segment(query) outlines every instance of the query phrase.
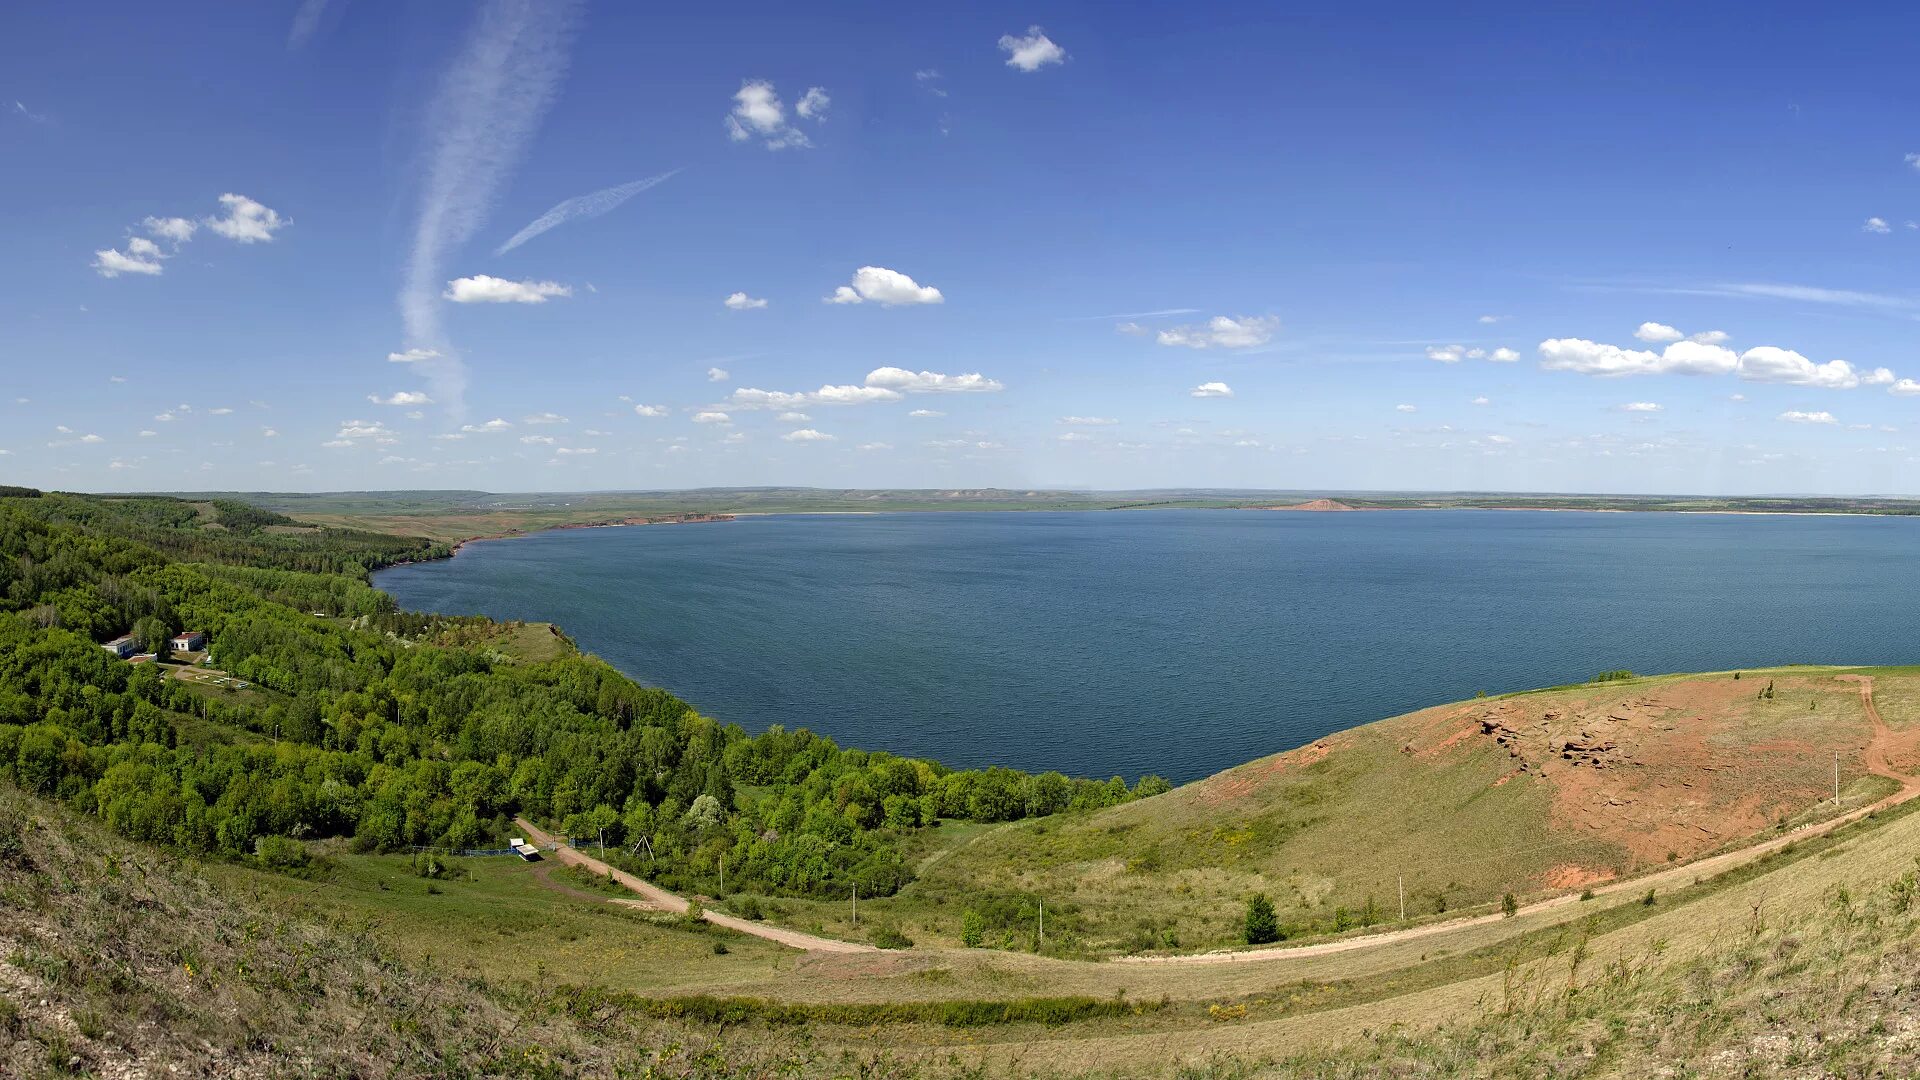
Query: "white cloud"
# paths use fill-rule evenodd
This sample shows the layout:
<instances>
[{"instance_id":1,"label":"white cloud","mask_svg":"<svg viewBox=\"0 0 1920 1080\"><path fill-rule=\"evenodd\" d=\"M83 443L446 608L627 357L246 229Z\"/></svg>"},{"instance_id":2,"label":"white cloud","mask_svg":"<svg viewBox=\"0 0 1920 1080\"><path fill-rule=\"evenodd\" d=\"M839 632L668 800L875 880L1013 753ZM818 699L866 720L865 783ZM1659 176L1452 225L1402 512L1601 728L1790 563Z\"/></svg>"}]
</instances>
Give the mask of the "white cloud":
<instances>
[{"instance_id":1,"label":"white cloud","mask_svg":"<svg viewBox=\"0 0 1920 1080\"><path fill-rule=\"evenodd\" d=\"M598 448L590 447L581 448L571 447L558 447L555 452L560 455L590 455L598 453Z\"/></svg>"},{"instance_id":2,"label":"white cloud","mask_svg":"<svg viewBox=\"0 0 1920 1080\"><path fill-rule=\"evenodd\" d=\"M768 306L768 301L763 298L753 298L743 291L736 291L728 296L723 302L726 308L737 311L762 309Z\"/></svg>"},{"instance_id":3,"label":"white cloud","mask_svg":"<svg viewBox=\"0 0 1920 1080\"><path fill-rule=\"evenodd\" d=\"M746 80L734 96L735 105L724 121L731 141L747 142L757 138L770 150L807 148L812 144L804 132L788 123L784 103L779 99L772 83L762 80ZM829 101L823 88L813 87L803 97L798 113L802 118L818 121L824 117Z\"/></svg>"},{"instance_id":4,"label":"white cloud","mask_svg":"<svg viewBox=\"0 0 1920 1080\"><path fill-rule=\"evenodd\" d=\"M1490 362L1503 363L1510 363L1517 362L1521 357L1517 351L1506 347L1497 347L1486 357Z\"/></svg>"},{"instance_id":5,"label":"white cloud","mask_svg":"<svg viewBox=\"0 0 1920 1080\"><path fill-rule=\"evenodd\" d=\"M942 411L923 408L909 411L908 416L912 418L936 418L943 417L947 414Z\"/></svg>"},{"instance_id":6,"label":"white cloud","mask_svg":"<svg viewBox=\"0 0 1920 1080\"><path fill-rule=\"evenodd\" d=\"M1757 346L1740 355L1739 371L1742 378L1751 381L1780 383L1834 389L1850 389L1860 384L1860 377L1852 365L1842 359L1817 364L1795 351L1771 346Z\"/></svg>"},{"instance_id":7,"label":"white cloud","mask_svg":"<svg viewBox=\"0 0 1920 1080\"><path fill-rule=\"evenodd\" d=\"M1604 377L1652 374L1729 374L1741 368L1741 358L1724 347L1685 341L1672 342L1660 353L1644 350L1632 350L1576 338L1543 340L1539 347L1543 368Z\"/></svg>"},{"instance_id":8,"label":"white cloud","mask_svg":"<svg viewBox=\"0 0 1920 1080\"><path fill-rule=\"evenodd\" d=\"M1058 423L1073 426L1101 426L1118 424L1117 418L1081 416L1063 416L1058 419Z\"/></svg>"},{"instance_id":9,"label":"white cloud","mask_svg":"<svg viewBox=\"0 0 1920 1080\"><path fill-rule=\"evenodd\" d=\"M1082 442L1091 440L1091 436L1081 432L1070 432L1061 433L1056 439L1061 442Z\"/></svg>"},{"instance_id":10,"label":"white cloud","mask_svg":"<svg viewBox=\"0 0 1920 1080\"><path fill-rule=\"evenodd\" d=\"M1910 153L1905 156L1904 161L1917 171L1920 171L1920 152L1915 153Z\"/></svg>"},{"instance_id":11,"label":"white cloud","mask_svg":"<svg viewBox=\"0 0 1920 1080\"><path fill-rule=\"evenodd\" d=\"M1490 404L1490 400L1485 396L1477 396L1469 402L1476 406L1486 406Z\"/></svg>"},{"instance_id":12,"label":"white cloud","mask_svg":"<svg viewBox=\"0 0 1920 1080\"><path fill-rule=\"evenodd\" d=\"M857 447L858 450L867 452L893 450L892 444L884 442L868 442Z\"/></svg>"},{"instance_id":13,"label":"white cloud","mask_svg":"<svg viewBox=\"0 0 1920 1080\"><path fill-rule=\"evenodd\" d=\"M626 183L562 201L520 230L495 250L495 255L501 255L554 228L573 220L596 217L608 213L636 195L670 178L677 173L677 169L656 176Z\"/></svg>"},{"instance_id":14,"label":"white cloud","mask_svg":"<svg viewBox=\"0 0 1920 1080\"><path fill-rule=\"evenodd\" d=\"M260 433L262 437L277 437L280 433L272 427L263 427Z\"/></svg>"},{"instance_id":15,"label":"white cloud","mask_svg":"<svg viewBox=\"0 0 1920 1080\"><path fill-rule=\"evenodd\" d=\"M1511 318L1511 316L1505 315L1486 314L1478 317L1477 321L1482 324L1491 325Z\"/></svg>"},{"instance_id":16,"label":"white cloud","mask_svg":"<svg viewBox=\"0 0 1920 1080\"><path fill-rule=\"evenodd\" d=\"M1711 330L1693 334L1689 336L1688 340L1699 343L1714 345L1722 344L1730 338L1727 332L1719 330Z\"/></svg>"},{"instance_id":17,"label":"white cloud","mask_svg":"<svg viewBox=\"0 0 1920 1080\"><path fill-rule=\"evenodd\" d=\"M384 398L376 394L369 395L369 401L375 404L390 406L414 406L432 403L432 399L424 393L412 391L398 391Z\"/></svg>"},{"instance_id":18,"label":"white cloud","mask_svg":"<svg viewBox=\"0 0 1920 1080\"><path fill-rule=\"evenodd\" d=\"M812 419L808 414L801 412L790 412L783 413L777 418L780 422L787 423L804 423L808 422Z\"/></svg>"},{"instance_id":19,"label":"white cloud","mask_svg":"<svg viewBox=\"0 0 1920 1080\"><path fill-rule=\"evenodd\" d=\"M1415 405L1402 403L1395 406L1396 411L1403 413L1413 413L1418 411Z\"/></svg>"},{"instance_id":20,"label":"white cloud","mask_svg":"<svg viewBox=\"0 0 1920 1080\"><path fill-rule=\"evenodd\" d=\"M1906 396L1920 395L1920 382L1910 378L1901 378L1890 386L1888 392L1895 395Z\"/></svg>"},{"instance_id":21,"label":"white cloud","mask_svg":"<svg viewBox=\"0 0 1920 1080\"><path fill-rule=\"evenodd\" d=\"M1887 368L1881 367L1868 372L1863 372L1860 377L1860 384L1869 386L1892 385L1897 381L1894 372Z\"/></svg>"},{"instance_id":22,"label":"white cloud","mask_svg":"<svg viewBox=\"0 0 1920 1080\"><path fill-rule=\"evenodd\" d=\"M157 432L149 429L143 429L138 432L138 437L146 438L151 437L155 437L159 434Z\"/></svg>"},{"instance_id":23,"label":"white cloud","mask_svg":"<svg viewBox=\"0 0 1920 1080\"><path fill-rule=\"evenodd\" d=\"M1067 55L1065 50L1050 40L1040 26L1034 25L1029 27L1025 35L1003 35L998 42L999 49L1008 54L1006 65L1031 74L1046 65L1063 63Z\"/></svg>"},{"instance_id":24,"label":"white cloud","mask_svg":"<svg viewBox=\"0 0 1920 1080\"><path fill-rule=\"evenodd\" d=\"M177 246L191 239L199 227L198 223L190 219L179 217L164 217L148 216L142 223L143 227L153 236L170 241Z\"/></svg>"},{"instance_id":25,"label":"white cloud","mask_svg":"<svg viewBox=\"0 0 1920 1080\"><path fill-rule=\"evenodd\" d=\"M888 366L873 370L866 376L865 383L868 388L879 388L906 393L951 392L997 392L1004 389L1004 385L977 372L955 375L942 374L924 370L915 372L896 367Z\"/></svg>"},{"instance_id":26,"label":"white cloud","mask_svg":"<svg viewBox=\"0 0 1920 1080\"><path fill-rule=\"evenodd\" d=\"M1890 228L1886 220L1877 216L1867 218L1862 227L1862 231L1870 233L1883 234L1890 232Z\"/></svg>"},{"instance_id":27,"label":"white cloud","mask_svg":"<svg viewBox=\"0 0 1920 1080\"><path fill-rule=\"evenodd\" d=\"M513 281L482 274L449 281L442 297L456 303L543 303L553 297L569 297L573 293L570 286L550 281Z\"/></svg>"},{"instance_id":28,"label":"white cloud","mask_svg":"<svg viewBox=\"0 0 1920 1080\"><path fill-rule=\"evenodd\" d=\"M388 361L394 363L413 363L433 360L442 356L438 350L427 348L414 348L399 352L390 352L387 356Z\"/></svg>"},{"instance_id":29,"label":"white cloud","mask_svg":"<svg viewBox=\"0 0 1920 1080\"><path fill-rule=\"evenodd\" d=\"M635 414L642 417L655 418L669 415L669 411L666 407L644 404L634 404L633 409Z\"/></svg>"},{"instance_id":30,"label":"white cloud","mask_svg":"<svg viewBox=\"0 0 1920 1080\"><path fill-rule=\"evenodd\" d=\"M1272 316L1240 317L1215 316L1203 324L1177 326L1159 331L1154 338L1161 345L1201 349L1216 347L1233 349L1254 347L1267 343L1279 328L1280 320ZM1137 327L1132 330L1122 327L1123 331L1137 333L1145 332Z\"/></svg>"},{"instance_id":31,"label":"white cloud","mask_svg":"<svg viewBox=\"0 0 1920 1080\"><path fill-rule=\"evenodd\" d=\"M1619 408L1622 412L1651 413L1664 411L1663 405L1654 402L1639 401L1622 404Z\"/></svg>"},{"instance_id":32,"label":"white cloud","mask_svg":"<svg viewBox=\"0 0 1920 1080\"><path fill-rule=\"evenodd\" d=\"M728 413L721 411L699 411L693 418L694 423L727 425L731 423L731 419Z\"/></svg>"},{"instance_id":33,"label":"white cloud","mask_svg":"<svg viewBox=\"0 0 1920 1080\"><path fill-rule=\"evenodd\" d=\"M397 441L394 433L379 421L348 420L342 422L342 426L335 436L335 442L325 445L351 444L358 440L370 440L379 445L389 445Z\"/></svg>"},{"instance_id":34,"label":"white cloud","mask_svg":"<svg viewBox=\"0 0 1920 1080\"><path fill-rule=\"evenodd\" d=\"M1685 335L1674 327L1650 321L1641 323L1633 335L1642 342L1661 343L1681 340Z\"/></svg>"},{"instance_id":35,"label":"white cloud","mask_svg":"<svg viewBox=\"0 0 1920 1080\"><path fill-rule=\"evenodd\" d=\"M210 415L230 415L235 411L229 407L218 407L210 410Z\"/></svg>"},{"instance_id":36,"label":"white cloud","mask_svg":"<svg viewBox=\"0 0 1920 1080\"><path fill-rule=\"evenodd\" d=\"M851 286L839 286L826 302L837 304L857 304L870 301L885 306L893 306L943 303L944 298L938 288L920 285L907 275L884 267L862 266L854 273Z\"/></svg>"},{"instance_id":37,"label":"white cloud","mask_svg":"<svg viewBox=\"0 0 1920 1080\"><path fill-rule=\"evenodd\" d=\"M784 441L795 442L816 442L833 441L836 437L810 428L804 428L789 432L781 437Z\"/></svg>"},{"instance_id":38,"label":"white cloud","mask_svg":"<svg viewBox=\"0 0 1920 1080\"><path fill-rule=\"evenodd\" d=\"M1502 445L1510 444L1512 441L1511 437L1501 434L1491 434L1486 437L1487 441L1495 444Z\"/></svg>"},{"instance_id":39,"label":"white cloud","mask_svg":"<svg viewBox=\"0 0 1920 1080\"><path fill-rule=\"evenodd\" d=\"M464 425L461 430L468 433L494 433L506 431L513 427L512 423L497 417L476 425L472 424Z\"/></svg>"},{"instance_id":40,"label":"white cloud","mask_svg":"<svg viewBox=\"0 0 1920 1080\"><path fill-rule=\"evenodd\" d=\"M569 422L567 417L549 411L525 416L522 422L529 425L541 425L564 424Z\"/></svg>"},{"instance_id":41,"label":"white cloud","mask_svg":"<svg viewBox=\"0 0 1920 1080\"><path fill-rule=\"evenodd\" d=\"M134 237L128 241L128 251L124 252L114 249L96 250L92 266L101 277L113 278L123 274L160 275L164 269L159 260L163 257L152 242L140 237Z\"/></svg>"},{"instance_id":42,"label":"white cloud","mask_svg":"<svg viewBox=\"0 0 1920 1080\"><path fill-rule=\"evenodd\" d=\"M535 445L551 445L555 444L557 440L551 436L534 434L520 437L519 441L524 444Z\"/></svg>"},{"instance_id":43,"label":"white cloud","mask_svg":"<svg viewBox=\"0 0 1920 1080\"><path fill-rule=\"evenodd\" d=\"M723 382L730 379L730 373L725 369L718 367L710 367L707 372L708 381L713 382Z\"/></svg>"},{"instance_id":44,"label":"white cloud","mask_svg":"<svg viewBox=\"0 0 1920 1080\"><path fill-rule=\"evenodd\" d=\"M823 123L831 105L831 99L823 87L814 86L809 88L796 104L795 111L799 117Z\"/></svg>"},{"instance_id":45,"label":"white cloud","mask_svg":"<svg viewBox=\"0 0 1920 1080\"><path fill-rule=\"evenodd\" d=\"M1453 364L1461 361L1466 355L1464 347L1459 345L1430 346L1425 349L1425 354L1428 359L1443 363Z\"/></svg>"},{"instance_id":46,"label":"white cloud","mask_svg":"<svg viewBox=\"0 0 1920 1080\"><path fill-rule=\"evenodd\" d=\"M1225 398L1234 396L1234 392L1226 383L1217 381L1200 384L1189 391L1190 396L1197 398Z\"/></svg>"},{"instance_id":47,"label":"white cloud","mask_svg":"<svg viewBox=\"0 0 1920 1080\"><path fill-rule=\"evenodd\" d=\"M205 218L202 223L211 231L228 239L244 244L271 241L274 233L290 223L273 210L248 197L231 193L221 194L219 201L225 210L225 216Z\"/></svg>"},{"instance_id":48,"label":"white cloud","mask_svg":"<svg viewBox=\"0 0 1920 1080\"><path fill-rule=\"evenodd\" d=\"M1804 424L1835 424L1838 420L1828 411L1810 411L1790 410L1780 414L1777 418L1782 421Z\"/></svg>"},{"instance_id":49,"label":"white cloud","mask_svg":"<svg viewBox=\"0 0 1920 1080\"><path fill-rule=\"evenodd\" d=\"M97 434L89 433L81 437L79 441L84 444L98 444L105 441L103 437Z\"/></svg>"}]
</instances>

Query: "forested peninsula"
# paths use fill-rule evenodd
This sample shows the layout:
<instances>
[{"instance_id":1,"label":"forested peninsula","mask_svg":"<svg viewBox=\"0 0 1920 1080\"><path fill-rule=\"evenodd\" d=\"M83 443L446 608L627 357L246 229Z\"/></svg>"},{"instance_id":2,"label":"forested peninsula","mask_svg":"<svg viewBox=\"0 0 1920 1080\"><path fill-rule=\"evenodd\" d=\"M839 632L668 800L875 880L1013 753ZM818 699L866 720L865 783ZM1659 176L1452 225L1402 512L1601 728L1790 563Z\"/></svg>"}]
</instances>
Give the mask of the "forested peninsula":
<instances>
[{"instance_id":1,"label":"forested peninsula","mask_svg":"<svg viewBox=\"0 0 1920 1080\"><path fill-rule=\"evenodd\" d=\"M466 849L503 844L518 814L610 849L667 886L717 896L729 891L812 898L889 895L913 878L901 844L944 820L998 821L1102 807L1167 790L1159 777L1102 781L994 768L957 771L929 761L843 747L800 726L750 735L569 647L536 659L514 648L516 624L405 612L367 582L372 569L449 554L445 545L424 539L310 525L236 501L89 496L0 487L0 776L101 819L124 836L184 851L278 867L303 863L307 841L348 837L357 850Z\"/></svg>"}]
</instances>

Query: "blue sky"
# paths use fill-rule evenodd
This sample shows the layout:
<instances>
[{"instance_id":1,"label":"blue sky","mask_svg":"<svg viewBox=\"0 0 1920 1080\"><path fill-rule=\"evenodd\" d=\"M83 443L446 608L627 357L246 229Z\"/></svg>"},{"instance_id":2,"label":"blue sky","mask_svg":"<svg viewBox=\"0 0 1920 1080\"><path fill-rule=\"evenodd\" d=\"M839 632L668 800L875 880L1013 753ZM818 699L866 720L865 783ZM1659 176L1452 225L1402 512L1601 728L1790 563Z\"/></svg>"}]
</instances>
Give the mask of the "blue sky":
<instances>
[{"instance_id":1,"label":"blue sky","mask_svg":"<svg viewBox=\"0 0 1920 1080\"><path fill-rule=\"evenodd\" d=\"M736 5L714 12L613 5L290 3L10 7L0 23L0 478L67 489L646 488L710 485L1209 487L1911 494L1920 444L1919 290L1920 144L1908 50L1920 13L1775 5L1609 5L1579 12L1520 5L1443 18L1428 5L977 4L935 17L897 5Z\"/></svg>"}]
</instances>

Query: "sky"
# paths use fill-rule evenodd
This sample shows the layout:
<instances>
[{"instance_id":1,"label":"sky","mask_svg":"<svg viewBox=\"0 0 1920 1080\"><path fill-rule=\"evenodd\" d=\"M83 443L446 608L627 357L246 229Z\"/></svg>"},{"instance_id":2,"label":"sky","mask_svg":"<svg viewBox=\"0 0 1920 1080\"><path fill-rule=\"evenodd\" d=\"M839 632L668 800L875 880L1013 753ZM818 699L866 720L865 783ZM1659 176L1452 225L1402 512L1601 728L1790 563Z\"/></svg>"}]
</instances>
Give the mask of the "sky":
<instances>
[{"instance_id":1,"label":"sky","mask_svg":"<svg viewBox=\"0 0 1920 1080\"><path fill-rule=\"evenodd\" d=\"M1423 4L979 3L936 13L916 5L464 3L264 2L248 4L12 4L0 18L0 481L72 490L641 489L747 485L1914 494L1920 449L1920 112L1909 52L1920 10L1775 4L1478 5L1462 15Z\"/></svg>"}]
</instances>

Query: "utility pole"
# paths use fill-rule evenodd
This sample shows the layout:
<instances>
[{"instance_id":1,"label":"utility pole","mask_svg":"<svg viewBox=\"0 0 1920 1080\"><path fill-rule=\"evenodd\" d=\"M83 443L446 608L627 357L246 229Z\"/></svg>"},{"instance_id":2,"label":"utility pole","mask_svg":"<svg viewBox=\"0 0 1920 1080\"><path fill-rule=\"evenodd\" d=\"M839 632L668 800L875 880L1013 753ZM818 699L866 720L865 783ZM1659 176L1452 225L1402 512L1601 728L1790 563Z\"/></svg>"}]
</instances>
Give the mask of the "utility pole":
<instances>
[{"instance_id":1,"label":"utility pole","mask_svg":"<svg viewBox=\"0 0 1920 1080\"><path fill-rule=\"evenodd\" d=\"M857 884L854 884L852 891L852 924L857 927L858 923L858 916L857 905L858 901Z\"/></svg>"},{"instance_id":2,"label":"utility pole","mask_svg":"<svg viewBox=\"0 0 1920 1080\"><path fill-rule=\"evenodd\" d=\"M1834 800L1836 808L1840 805L1840 771L1839 754L1836 750L1834 756Z\"/></svg>"},{"instance_id":3,"label":"utility pole","mask_svg":"<svg viewBox=\"0 0 1920 1080\"><path fill-rule=\"evenodd\" d=\"M725 894L724 881L724 852L719 853L719 893L723 898Z\"/></svg>"},{"instance_id":4,"label":"utility pole","mask_svg":"<svg viewBox=\"0 0 1920 1080\"><path fill-rule=\"evenodd\" d=\"M1038 908L1038 942L1036 952L1044 945L1044 900L1040 900Z\"/></svg>"},{"instance_id":5,"label":"utility pole","mask_svg":"<svg viewBox=\"0 0 1920 1080\"><path fill-rule=\"evenodd\" d=\"M1399 903L1400 913L1400 921L1404 922L1406 918L1405 898L1404 887L1404 874L1398 876Z\"/></svg>"}]
</instances>

